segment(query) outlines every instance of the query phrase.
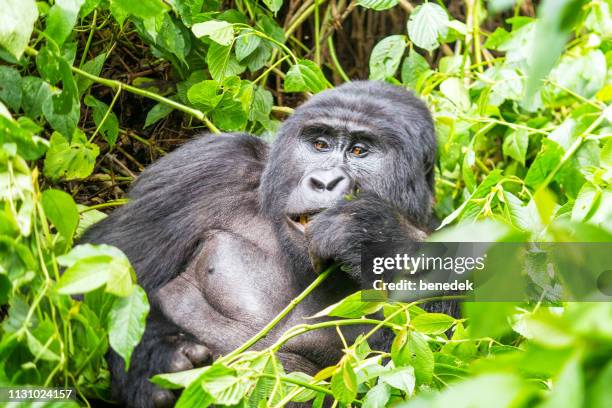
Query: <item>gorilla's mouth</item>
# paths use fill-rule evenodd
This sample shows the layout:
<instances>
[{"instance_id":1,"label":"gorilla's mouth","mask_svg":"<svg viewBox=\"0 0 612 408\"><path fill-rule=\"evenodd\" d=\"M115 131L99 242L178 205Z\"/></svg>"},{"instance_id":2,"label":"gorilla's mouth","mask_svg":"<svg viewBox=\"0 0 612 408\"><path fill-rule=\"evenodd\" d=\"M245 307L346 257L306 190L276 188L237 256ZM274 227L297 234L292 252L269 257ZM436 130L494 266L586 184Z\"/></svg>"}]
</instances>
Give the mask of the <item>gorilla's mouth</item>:
<instances>
[{"instance_id":1,"label":"gorilla's mouth","mask_svg":"<svg viewBox=\"0 0 612 408\"><path fill-rule=\"evenodd\" d=\"M300 213L290 214L287 217L289 224L298 230L299 232L304 233L308 224L311 220L313 216L323 211L323 209L319 209L315 210L312 210Z\"/></svg>"}]
</instances>

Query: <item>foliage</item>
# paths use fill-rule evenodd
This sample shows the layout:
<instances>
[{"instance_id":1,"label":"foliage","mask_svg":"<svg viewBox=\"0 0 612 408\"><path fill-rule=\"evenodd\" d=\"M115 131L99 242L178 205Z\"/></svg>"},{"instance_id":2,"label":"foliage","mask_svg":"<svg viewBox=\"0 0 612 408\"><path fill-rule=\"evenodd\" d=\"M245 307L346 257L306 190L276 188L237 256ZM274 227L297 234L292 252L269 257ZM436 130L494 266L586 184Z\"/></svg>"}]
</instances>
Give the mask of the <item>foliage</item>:
<instances>
[{"instance_id":1,"label":"foliage","mask_svg":"<svg viewBox=\"0 0 612 408\"><path fill-rule=\"evenodd\" d=\"M508 0L490 1L490 12L513 7L491 33L485 28L494 18L479 0L465 1L465 22L456 20L439 1L416 6L404 1L358 1L308 2L282 25L283 1L237 1L222 12L216 0L54 0L0 0L0 57L7 63L0 66L0 303L4 305L0 333L0 383L76 387L81 398L108 398L109 374L103 357L110 346L128 362L143 332L149 304L124 253L106 245L73 245L86 227L105 216L97 209L122 203L117 201L90 206L76 205L73 195L98 175L93 173L131 131L118 116L117 101L127 93L155 102L138 126L153 127L177 113L190 127L206 126L211 132L241 130L271 138L282 114L291 113L290 93L317 93L348 77L334 48L334 19L355 12L410 11L402 31L388 33L370 50L370 77L409 87L426 100L433 112L438 136L436 212L445 228L432 239L458 241L480 237L489 240L612 241L612 107L612 1L542 1L538 19L520 13L521 7ZM608 406L612 376L612 310L609 304L566 304L557 306L467 303L461 319L422 310L422 303L364 303L357 293L320 313L335 318L326 322L301 325L283 334L272 347L254 353L246 346L202 369L156 376L154 382L169 388L185 388L177 406L225 405L280 406L290 401L322 404L326 395L343 404L377 407L399 402L403 406ZM346 346L341 361L311 377L303 373L285 373L275 353L290 338L319 328L367 324L373 329ZM164 88L151 78L135 78L129 83L104 76L118 39L134 33L157 63L170 65L174 85ZM395 333L390 351L371 350L367 340L384 326ZM313 52L303 43L308 36Z\"/></svg>"}]
</instances>

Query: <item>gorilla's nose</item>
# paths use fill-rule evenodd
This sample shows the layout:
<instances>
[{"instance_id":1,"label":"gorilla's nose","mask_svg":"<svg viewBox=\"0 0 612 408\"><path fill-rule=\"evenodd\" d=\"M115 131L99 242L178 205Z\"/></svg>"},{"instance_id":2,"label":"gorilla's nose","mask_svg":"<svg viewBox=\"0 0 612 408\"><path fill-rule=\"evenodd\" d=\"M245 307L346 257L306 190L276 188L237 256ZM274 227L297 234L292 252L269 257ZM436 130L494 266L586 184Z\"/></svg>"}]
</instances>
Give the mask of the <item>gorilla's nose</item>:
<instances>
[{"instance_id":1,"label":"gorilla's nose","mask_svg":"<svg viewBox=\"0 0 612 408\"><path fill-rule=\"evenodd\" d=\"M328 198L339 198L344 195L351 193L353 189L354 184L350 177L340 168L333 168L335 169L317 170L313 171L309 176L305 178L306 185L305 187L312 193L328 196Z\"/></svg>"}]
</instances>

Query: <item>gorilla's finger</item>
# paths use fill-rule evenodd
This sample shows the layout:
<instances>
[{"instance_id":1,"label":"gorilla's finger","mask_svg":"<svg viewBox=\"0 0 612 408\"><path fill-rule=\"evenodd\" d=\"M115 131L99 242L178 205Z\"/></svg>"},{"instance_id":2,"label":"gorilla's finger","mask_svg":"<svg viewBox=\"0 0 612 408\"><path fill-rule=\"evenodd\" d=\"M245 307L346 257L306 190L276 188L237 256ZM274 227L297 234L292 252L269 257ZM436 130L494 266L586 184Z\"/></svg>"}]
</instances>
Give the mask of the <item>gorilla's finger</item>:
<instances>
[{"instance_id":1,"label":"gorilla's finger","mask_svg":"<svg viewBox=\"0 0 612 408\"><path fill-rule=\"evenodd\" d=\"M205 346L197 343L184 343L181 348L182 353L188 358L194 367L199 367L211 362L212 360L212 354L210 350Z\"/></svg>"},{"instance_id":2,"label":"gorilla's finger","mask_svg":"<svg viewBox=\"0 0 612 408\"><path fill-rule=\"evenodd\" d=\"M174 353L171 358L168 365L168 370L171 372L175 372L182 371L194 368L193 364L190 360L186 355L179 351Z\"/></svg>"},{"instance_id":3,"label":"gorilla's finger","mask_svg":"<svg viewBox=\"0 0 612 408\"><path fill-rule=\"evenodd\" d=\"M169 390L159 389L153 392L152 397L153 406L156 408L170 408L174 406L176 399L175 395Z\"/></svg>"}]
</instances>

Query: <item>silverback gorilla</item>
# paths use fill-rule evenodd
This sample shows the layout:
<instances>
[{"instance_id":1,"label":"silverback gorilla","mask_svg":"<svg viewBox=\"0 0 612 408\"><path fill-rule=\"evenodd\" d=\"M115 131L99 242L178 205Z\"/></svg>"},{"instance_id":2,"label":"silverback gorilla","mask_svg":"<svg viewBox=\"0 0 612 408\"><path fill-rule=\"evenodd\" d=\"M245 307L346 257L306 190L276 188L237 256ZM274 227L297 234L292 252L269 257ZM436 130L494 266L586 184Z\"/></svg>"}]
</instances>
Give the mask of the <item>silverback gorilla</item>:
<instances>
[{"instance_id":1,"label":"silverback gorilla","mask_svg":"<svg viewBox=\"0 0 612 408\"><path fill-rule=\"evenodd\" d=\"M209 363L216 356L228 353L253 336L316 277L315 265L328 260L338 261L350 268L350 272L337 272L305 299L258 347L269 346L278 334L359 289L360 244L398 239L422 239L431 216L436 144L431 116L424 103L402 88L379 82L358 81L315 95L284 122L271 147L257 137L244 134L202 135L153 164L141 174L131 190L129 203L89 230L82 241L115 245L126 253L150 299L151 309L145 333L135 351L127 374L121 358L109 352L114 398L132 407L172 406L176 395L151 384L147 379L158 373L183 370ZM343 347L336 332L332 329L298 336L283 348L280 357L287 369L313 372L338 361ZM363 328L342 329L346 338L355 338Z\"/></svg>"}]
</instances>

